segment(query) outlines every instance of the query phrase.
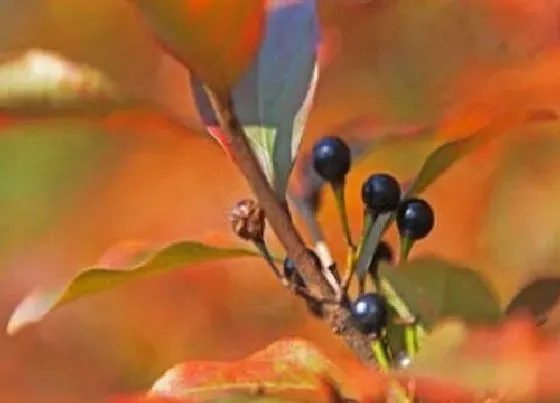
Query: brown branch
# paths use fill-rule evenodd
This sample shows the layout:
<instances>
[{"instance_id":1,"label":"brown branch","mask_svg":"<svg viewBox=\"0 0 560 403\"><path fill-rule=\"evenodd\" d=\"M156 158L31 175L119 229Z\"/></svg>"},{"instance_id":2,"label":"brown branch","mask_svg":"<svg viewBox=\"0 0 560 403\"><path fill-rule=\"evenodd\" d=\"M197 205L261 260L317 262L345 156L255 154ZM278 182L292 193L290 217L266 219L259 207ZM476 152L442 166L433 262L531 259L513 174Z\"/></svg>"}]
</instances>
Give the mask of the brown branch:
<instances>
[{"instance_id":1,"label":"brown branch","mask_svg":"<svg viewBox=\"0 0 560 403\"><path fill-rule=\"evenodd\" d=\"M227 141L235 163L245 177L253 192L265 212L267 219L275 234L285 249L289 257L294 261L308 288L310 293L326 300L330 300L336 297L335 292L323 275L321 270L313 256L309 253L301 236L295 227L286 206L279 200L269 184L259 165L247 140L243 128L235 115L232 98L221 98L208 89L207 91L221 129ZM365 362L374 363L374 358L370 346L370 341L368 337L362 334L354 327L349 325L349 312L347 304L344 302L340 304L322 304L323 318L335 333L343 337L351 349Z\"/></svg>"}]
</instances>

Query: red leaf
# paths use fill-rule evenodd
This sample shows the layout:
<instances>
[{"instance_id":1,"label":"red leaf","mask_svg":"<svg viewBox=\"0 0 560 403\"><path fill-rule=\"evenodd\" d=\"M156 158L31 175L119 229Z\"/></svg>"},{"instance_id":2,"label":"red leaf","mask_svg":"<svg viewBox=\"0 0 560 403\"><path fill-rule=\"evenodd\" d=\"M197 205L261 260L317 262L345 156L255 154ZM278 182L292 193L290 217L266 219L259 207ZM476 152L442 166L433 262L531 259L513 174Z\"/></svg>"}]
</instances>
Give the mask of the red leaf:
<instances>
[{"instance_id":1,"label":"red leaf","mask_svg":"<svg viewBox=\"0 0 560 403\"><path fill-rule=\"evenodd\" d=\"M164 396L187 397L213 396L225 393L238 392L273 395L294 393L300 395L310 394L319 397L322 391L320 387L320 377L332 378L336 381L341 380L341 375L335 366L323 355L309 343L302 340L295 339L279 341L241 361L228 363L212 362L189 362L176 366L165 373L152 387L151 394ZM322 396L326 397L323 390Z\"/></svg>"},{"instance_id":2,"label":"red leaf","mask_svg":"<svg viewBox=\"0 0 560 403\"><path fill-rule=\"evenodd\" d=\"M198 403L198 401L190 399L182 399L166 397L156 396L150 396L142 394L139 395L115 396L103 401L103 403Z\"/></svg>"},{"instance_id":3,"label":"red leaf","mask_svg":"<svg viewBox=\"0 0 560 403\"><path fill-rule=\"evenodd\" d=\"M216 91L224 93L232 87L251 62L259 46L264 23L265 0L245 0L241 1L223 0L197 0L193 1L179 0L164 1L158 0L131 0L137 7L159 41L172 53L208 85Z\"/></svg>"}]
</instances>

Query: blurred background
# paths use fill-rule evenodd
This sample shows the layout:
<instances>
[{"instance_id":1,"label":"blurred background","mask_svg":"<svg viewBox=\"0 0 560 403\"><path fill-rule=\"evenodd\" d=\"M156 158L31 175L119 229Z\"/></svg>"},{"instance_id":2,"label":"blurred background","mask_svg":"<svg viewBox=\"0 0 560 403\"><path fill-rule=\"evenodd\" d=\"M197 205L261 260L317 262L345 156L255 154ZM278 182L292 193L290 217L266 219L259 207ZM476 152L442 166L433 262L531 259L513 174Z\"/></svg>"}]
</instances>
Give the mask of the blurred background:
<instances>
[{"instance_id":1,"label":"blurred background","mask_svg":"<svg viewBox=\"0 0 560 403\"><path fill-rule=\"evenodd\" d=\"M223 245L240 245L228 230L227 211L237 200L249 196L248 188L222 150L206 137L192 105L186 72L158 49L125 0L1 0L0 5L0 52L11 55L32 48L58 51L68 59L98 67L128 92L155 99L189 124L190 131L180 129L154 114L138 110L116 112L100 119L54 118L37 120L0 117L0 323L5 323L21 299L36 287L69 280L80 268L94 264L108 251L138 242L155 244L188 238ZM318 0L324 40L322 47L323 72L304 143L307 150L317 137L334 132L347 138L376 139L400 128L431 125L441 128L431 137L414 138L378 146L350 174L348 194L354 232L359 232L361 217L360 184L369 173L388 170L404 181L414 175L429 152L443 142L467 135L507 107L556 102L560 94L559 66L560 0L374 0L370 1ZM141 281L82 300L48 316L45 321L11 337L0 333L0 402L87 403L112 394L145 389L170 366L189 359L222 360L240 358L279 338L295 335L311 339L334 358L351 358L350 353L322 324L308 317L304 306L286 293L263 265L251 259L202 265ZM432 236L418 244L413 255L436 254L478 269L494 284L503 304L532 276L544 271L558 272L560 215L556 201L560 194L560 124L542 122L507 132L455 166L423 195L436 209L438 223ZM344 253L332 198L327 193L320 218L337 259ZM387 238L396 246L396 234L391 230Z\"/></svg>"}]
</instances>

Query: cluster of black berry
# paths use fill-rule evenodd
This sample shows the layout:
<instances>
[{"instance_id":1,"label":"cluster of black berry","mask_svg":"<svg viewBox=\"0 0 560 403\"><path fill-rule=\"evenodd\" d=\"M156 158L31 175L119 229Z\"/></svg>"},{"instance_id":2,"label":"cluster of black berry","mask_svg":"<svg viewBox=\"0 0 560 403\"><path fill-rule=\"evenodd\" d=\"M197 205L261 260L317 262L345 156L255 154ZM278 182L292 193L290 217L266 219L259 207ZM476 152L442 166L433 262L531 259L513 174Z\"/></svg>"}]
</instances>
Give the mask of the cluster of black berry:
<instances>
[{"instance_id":1,"label":"cluster of black berry","mask_svg":"<svg viewBox=\"0 0 560 403\"><path fill-rule=\"evenodd\" d=\"M411 247L414 242L427 236L434 227L434 213L429 203L422 199L416 198L407 198L403 193L398 181L392 175L385 173L375 173L367 178L362 185L361 197L367 214L374 220L382 214L395 212L396 227L400 235L401 251L401 260L405 260ZM351 164L351 153L347 144L341 138L328 136L319 140L313 147L313 165L316 172L335 189L344 186L345 179L350 170ZM361 286L360 294L351 305L352 318L359 330L368 334L381 335L387 324L389 313L389 307L386 299L378 288L373 292L366 293ZM369 273L376 277L376 268L381 260L393 261L393 254L391 248L386 242L382 241L378 244Z\"/></svg>"}]
</instances>

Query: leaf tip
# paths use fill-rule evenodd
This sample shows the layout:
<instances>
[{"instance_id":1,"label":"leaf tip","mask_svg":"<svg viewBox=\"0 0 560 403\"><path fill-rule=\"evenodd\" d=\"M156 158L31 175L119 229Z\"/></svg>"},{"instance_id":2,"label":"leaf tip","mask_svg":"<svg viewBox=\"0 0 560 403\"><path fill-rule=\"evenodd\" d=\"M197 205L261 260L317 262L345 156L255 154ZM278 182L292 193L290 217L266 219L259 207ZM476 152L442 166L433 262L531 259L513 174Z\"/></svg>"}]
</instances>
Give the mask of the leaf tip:
<instances>
[{"instance_id":1,"label":"leaf tip","mask_svg":"<svg viewBox=\"0 0 560 403\"><path fill-rule=\"evenodd\" d=\"M27 296L16 308L8 321L6 328L6 332L9 336L13 336L24 328L32 324L40 322L43 317L57 304L63 292L63 289L58 288L51 291L36 291Z\"/></svg>"}]
</instances>

